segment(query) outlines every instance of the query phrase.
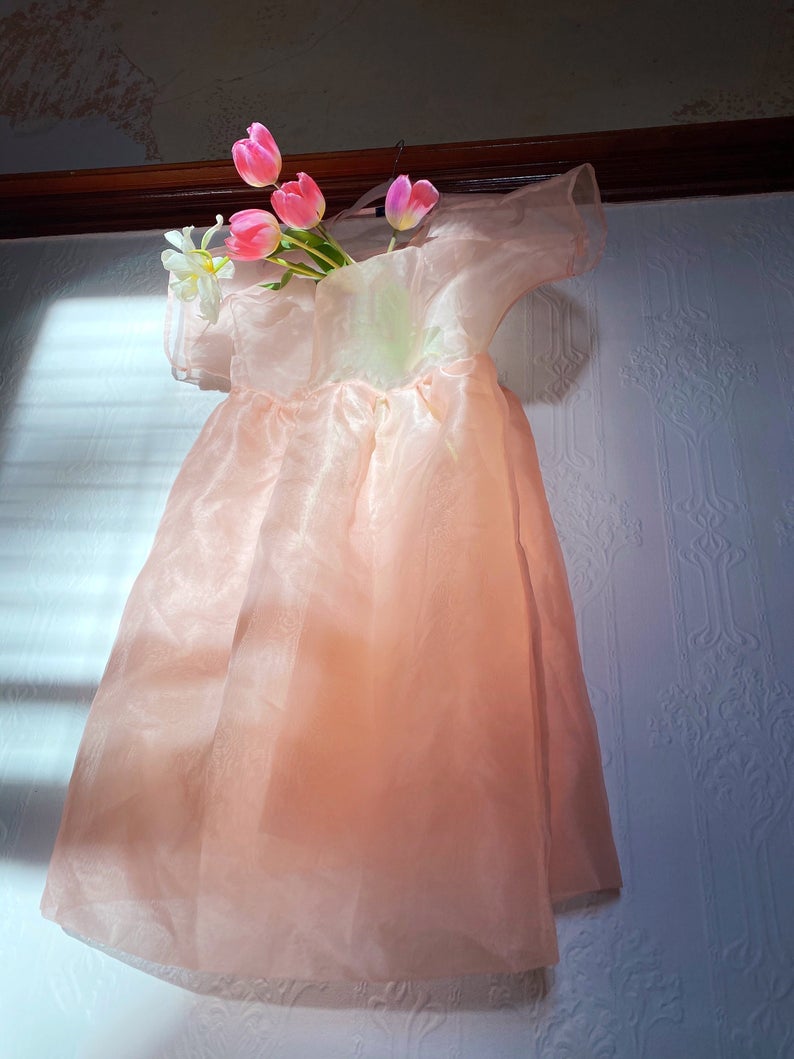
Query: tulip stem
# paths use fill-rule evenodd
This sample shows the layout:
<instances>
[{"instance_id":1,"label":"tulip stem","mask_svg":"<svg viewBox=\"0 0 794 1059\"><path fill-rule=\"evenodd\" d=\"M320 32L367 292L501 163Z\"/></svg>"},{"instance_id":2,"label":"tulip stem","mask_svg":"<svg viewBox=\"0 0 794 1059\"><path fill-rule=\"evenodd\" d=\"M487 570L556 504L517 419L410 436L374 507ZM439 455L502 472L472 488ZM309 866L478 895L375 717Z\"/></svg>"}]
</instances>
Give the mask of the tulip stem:
<instances>
[{"instance_id":1,"label":"tulip stem","mask_svg":"<svg viewBox=\"0 0 794 1059\"><path fill-rule=\"evenodd\" d=\"M339 263L326 255L316 248L299 240L290 234L289 236L284 237L297 247L306 251L310 252L310 254L320 258L334 268L339 268Z\"/></svg>"},{"instance_id":2,"label":"tulip stem","mask_svg":"<svg viewBox=\"0 0 794 1059\"><path fill-rule=\"evenodd\" d=\"M356 264L355 260L351 257L337 241L327 230L321 223L318 223L317 230L326 240L340 252L348 264Z\"/></svg>"},{"instance_id":3,"label":"tulip stem","mask_svg":"<svg viewBox=\"0 0 794 1059\"><path fill-rule=\"evenodd\" d=\"M293 272L298 275L305 276L314 279L320 279L324 278L324 274L296 262L289 261L282 258L270 257L268 260L272 261L284 268Z\"/></svg>"},{"instance_id":4,"label":"tulip stem","mask_svg":"<svg viewBox=\"0 0 794 1059\"><path fill-rule=\"evenodd\" d=\"M386 253L390 253L393 251L397 238L397 231L393 230L392 237L388 245Z\"/></svg>"}]
</instances>

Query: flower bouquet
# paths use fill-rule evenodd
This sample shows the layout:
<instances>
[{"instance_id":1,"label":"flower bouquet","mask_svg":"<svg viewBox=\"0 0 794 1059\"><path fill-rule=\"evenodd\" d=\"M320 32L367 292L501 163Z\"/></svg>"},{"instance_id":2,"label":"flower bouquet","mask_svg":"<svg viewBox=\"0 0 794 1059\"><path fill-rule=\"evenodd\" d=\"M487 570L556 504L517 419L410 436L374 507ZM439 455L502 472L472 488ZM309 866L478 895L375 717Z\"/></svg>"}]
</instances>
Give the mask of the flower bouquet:
<instances>
[{"instance_id":1,"label":"flower bouquet","mask_svg":"<svg viewBox=\"0 0 794 1059\"><path fill-rule=\"evenodd\" d=\"M253 208L233 213L229 220L230 234L225 240L225 254L216 257L208 246L212 238L224 224L223 217L217 214L215 225L207 230L197 248L193 240L193 225L164 233L172 248L161 252L162 265L171 273L169 287L180 301L199 299L200 315L211 323L217 322L222 298L221 280L234 276L234 261L269 261L281 267L284 272L278 281L261 284L268 289L281 289L295 276L318 283L331 271L356 263L322 223L326 203L319 186L308 173L298 172L297 179L280 184L278 180L282 166L281 154L273 136L265 126L255 122L248 129L248 137L234 142L231 155L238 173L249 186L260 188L273 187L270 201L274 212ZM416 226L438 201L438 190L427 180L412 181L402 173L390 182L385 201L385 217L393 232L385 252L394 250L400 233Z\"/></svg>"}]
</instances>

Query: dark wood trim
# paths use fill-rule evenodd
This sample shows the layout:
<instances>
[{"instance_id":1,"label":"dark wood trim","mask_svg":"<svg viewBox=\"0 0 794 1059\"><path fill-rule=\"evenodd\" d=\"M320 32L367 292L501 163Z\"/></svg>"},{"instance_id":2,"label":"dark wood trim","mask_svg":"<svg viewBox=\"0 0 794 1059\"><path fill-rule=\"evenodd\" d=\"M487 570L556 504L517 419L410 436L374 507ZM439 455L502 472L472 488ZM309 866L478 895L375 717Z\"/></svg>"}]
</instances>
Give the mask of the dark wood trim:
<instances>
[{"instance_id":1,"label":"dark wood trim","mask_svg":"<svg viewBox=\"0 0 794 1059\"><path fill-rule=\"evenodd\" d=\"M706 123L481 142L405 146L398 170L431 180L443 191L508 191L530 182L547 178L587 161L593 163L605 202L614 202L794 190L794 117ZM192 163L0 176L0 238L168 228L191 224L201 227L211 224L218 212L226 218L237 209L267 205L267 193L244 185L229 160ZM309 171L323 189L330 213L353 203L362 192L392 175L394 147L345 152L296 155L285 158L284 179L301 170Z\"/></svg>"}]
</instances>

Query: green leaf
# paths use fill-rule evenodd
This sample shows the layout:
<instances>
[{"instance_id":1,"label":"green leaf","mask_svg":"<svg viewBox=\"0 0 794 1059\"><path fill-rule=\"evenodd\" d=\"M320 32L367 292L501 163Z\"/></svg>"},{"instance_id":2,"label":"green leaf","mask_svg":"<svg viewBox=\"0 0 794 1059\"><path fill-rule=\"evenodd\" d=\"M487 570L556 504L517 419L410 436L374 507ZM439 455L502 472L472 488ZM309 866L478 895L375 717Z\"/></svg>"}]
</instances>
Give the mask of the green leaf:
<instances>
[{"instance_id":1,"label":"green leaf","mask_svg":"<svg viewBox=\"0 0 794 1059\"><path fill-rule=\"evenodd\" d=\"M295 251L301 250L311 261L315 265L325 274L338 268L343 266L345 262L343 257L334 247L322 241L319 245L311 247L294 247ZM330 262L324 258L331 258Z\"/></svg>"},{"instance_id":2,"label":"green leaf","mask_svg":"<svg viewBox=\"0 0 794 1059\"><path fill-rule=\"evenodd\" d=\"M280 248L284 253L293 251L305 253L316 266L321 269L323 275L348 263L344 255L339 248L312 232L294 229L288 229L282 236ZM276 260L271 254L271 259Z\"/></svg>"},{"instance_id":3,"label":"green leaf","mask_svg":"<svg viewBox=\"0 0 794 1059\"><path fill-rule=\"evenodd\" d=\"M295 262L306 268L313 266L320 270L323 276L334 268L321 258L316 257L310 250L300 248L301 252L310 260L306 261ZM296 252L299 249L295 248Z\"/></svg>"},{"instance_id":4,"label":"green leaf","mask_svg":"<svg viewBox=\"0 0 794 1059\"><path fill-rule=\"evenodd\" d=\"M286 259L271 256L268 260L272 261L286 269L290 269L297 274L319 279L324 278L324 273L318 273L301 262L293 262Z\"/></svg>"},{"instance_id":5,"label":"green leaf","mask_svg":"<svg viewBox=\"0 0 794 1059\"><path fill-rule=\"evenodd\" d=\"M261 288L272 290L278 290L283 289L295 274L290 270L286 270L279 281L260 284Z\"/></svg>"},{"instance_id":6,"label":"green leaf","mask_svg":"<svg viewBox=\"0 0 794 1059\"><path fill-rule=\"evenodd\" d=\"M316 247L329 257L336 261L340 267L345 266L346 260L343 254L337 247L326 241L323 241Z\"/></svg>"},{"instance_id":7,"label":"green leaf","mask_svg":"<svg viewBox=\"0 0 794 1059\"><path fill-rule=\"evenodd\" d=\"M323 238L315 232L311 230L303 230L291 228L286 228L283 234L288 238L292 237L300 242L305 243L311 246L320 246L323 242Z\"/></svg>"},{"instance_id":8,"label":"green leaf","mask_svg":"<svg viewBox=\"0 0 794 1059\"><path fill-rule=\"evenodd\" d=\"M334 266L330 264L322 258L317 256L310 250L304 250L304 252L311 260L314 265L323 272L324 275L335 270Z\"/></svg>"}]
</instances>

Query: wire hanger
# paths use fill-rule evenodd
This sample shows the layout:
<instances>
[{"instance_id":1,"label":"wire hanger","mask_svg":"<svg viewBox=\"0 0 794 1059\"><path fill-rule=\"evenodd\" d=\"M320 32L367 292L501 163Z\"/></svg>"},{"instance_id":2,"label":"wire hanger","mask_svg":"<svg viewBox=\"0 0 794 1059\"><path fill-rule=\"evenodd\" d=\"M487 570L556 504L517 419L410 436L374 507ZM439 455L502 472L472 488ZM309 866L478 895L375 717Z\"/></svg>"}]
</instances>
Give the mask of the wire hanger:
<instances>
[{"instance_id":1,"label":"wire hanger","mask_svg":"<svg viewBox=\"0 0 794 1059\"><path fill-rule=\"evenodd\" d=\"M389 182L392 183L395 177L400 157L405 146L405 141L401 138L395 146L397 152Z\"/></svg>"},{"instance_id":2,"label":"wire hanger","mask_svg":"<svg viewBox=\"0 0 794 1059\"><path fill-rule=\"evenodd\" d=\"M400 139L395 146L397 152L395 158L391 175L386 185L386 191L394 181L402 152L405 147L405 139ZM380 205L375 207L375 217L381 217L385 216L385 205Z\"/></svg>"},{"instance_id":3,"label":"wire hanger","mask_svg":"<svg viewBox=\"0 0 794 1059\"><path fill-rule=\"evenodd\" d=\"M376 199L383 197L394 180L401 154L406 145L403 138L395 144L396 154L390 178L364 194L350 207L337 214L329 223L334 224L346 217L351 216L367 206ZM385 208L382 204L375 208L375 217L381 217L385 216Z\"/></svg>"}]
</instances>

